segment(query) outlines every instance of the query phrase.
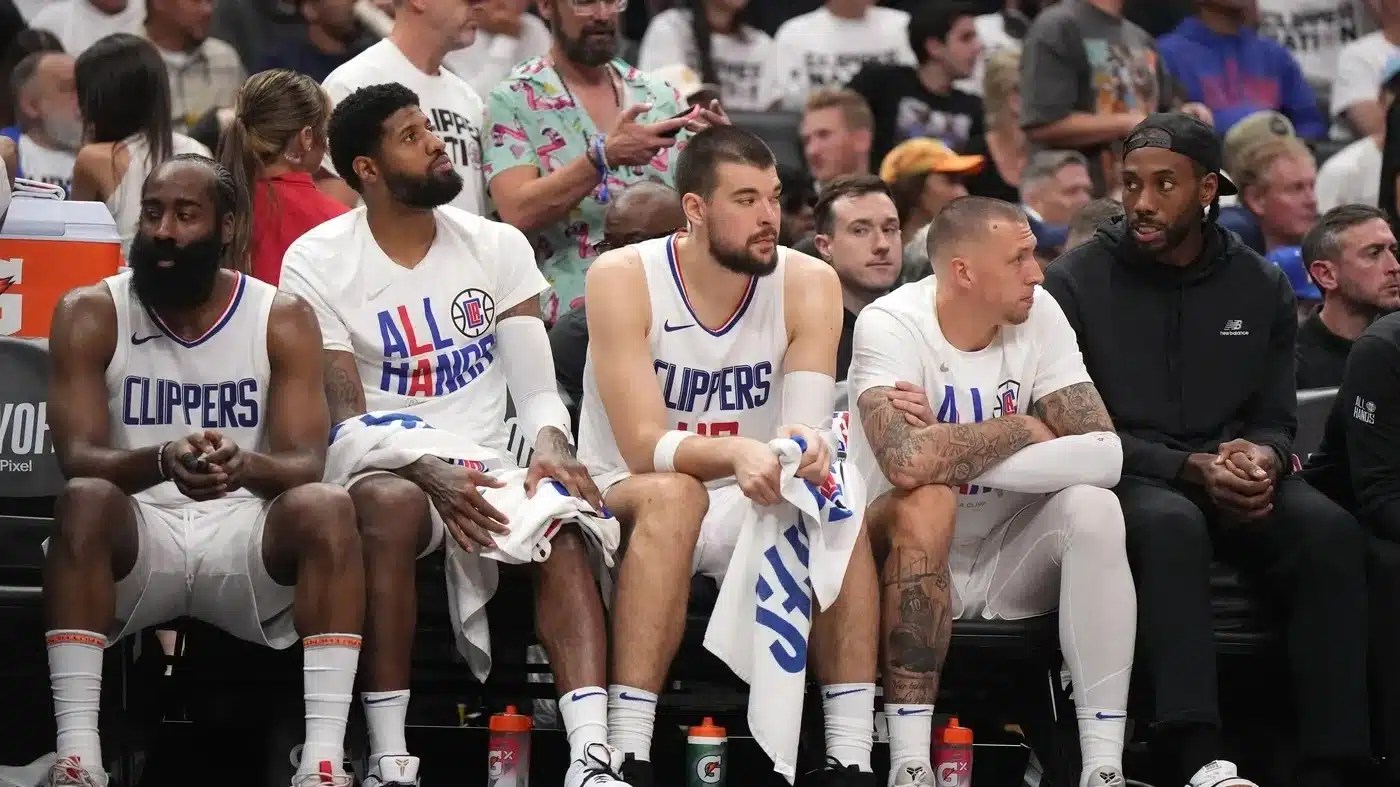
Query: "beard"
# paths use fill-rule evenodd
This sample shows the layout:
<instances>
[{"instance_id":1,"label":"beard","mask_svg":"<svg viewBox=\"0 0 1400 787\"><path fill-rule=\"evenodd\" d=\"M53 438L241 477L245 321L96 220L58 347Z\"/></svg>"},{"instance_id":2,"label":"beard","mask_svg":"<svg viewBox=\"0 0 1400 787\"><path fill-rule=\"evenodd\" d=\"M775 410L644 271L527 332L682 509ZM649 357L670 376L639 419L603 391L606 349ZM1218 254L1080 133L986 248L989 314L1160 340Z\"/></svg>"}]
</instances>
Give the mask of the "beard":
<instances>
[{"instance_id":1,"label":"beard","mask_svg":"<svg viewBox=\"0 0 1400 787\"><path fill-rule=\"evenodd\" d=\"M1172 252L1185 242L1193 230L1204 222L1205 212L1194 213L1189 212L1174 224L1164 226L1158 222L1132 218L1128 220L1128 232L1127 237L1137 248L1154 255L1162 255ZM1141 245L1131 230L1141 226L1162 229L1162 238L1152 245Z\"/></svg>"},{"instance_id":2,"label":"beard","mask_svg":"<svg viewBox=\"0 0 1400 787\"><path fill-rule=\"evenodd\" d=\"M776 234L760 233L747 240L744 244L732 247L727 246L713 238L709 239L709 250L712 257L723 267L731 271L746 275L761 277L766 276L774 272L777 266L777 257ZM771 240L775 245L772 253L765 258L756 256L747 249L749 245L763 240Z\"/></svg>"},{"instance_id":3,"label":"beard","mask_svg":"<svg viewBox=\"0 0 1400 787\"><path fill-rule=\"evenodd\" d=\"M42 123L45 134L64 150L75 151L82 145L84 129L81 120L75 116L66 118L62 114L44 115Z\"/></svg>"},{"instance_id":4,"label":"beard","mask_svg":"<svg viewBox=\"0 0 1400 787\"><path fill-rule=\"evenodd\" d=\"M424 209L432 209L449 203L459 195L464 186L464 178L454 169L446 172L431 171L422 175L393 172L385 172L385 184L391 196L397 201L409 207Z\"/></svg>"},{"instance_id":5,"label":"beard","mask_svg":"<svg viewBox=\"0 0 1400 787\"><path fill-rule=\"evenodd\" d=\"M139 233L134 238L128 256L128 263L133 275L132 283L138 297L147 308L184 310L194 308L206 302L212 293L223 256L224 245L216 229L208 235L180 246L167 239L157 240ZM160 264L167 261L174 263L166 268Z\"/></svg>"},{"instance_id":6,"label":"beard","mask_svg":"<svg viewBox=\"0 0 1400 787\"><path fill-rule=\"evenodd\" d=\"M557 31L556 35L566 56L572 61L588 67L596 67L604 65L616 57L618 48L617 29L614 24L591 24L583 29L577 38L569 38L562 30L562 21L557 10L552 23L552 30ZM605 38L600 39L595 34L604 34Z\"/></svg>"}]
</instances>

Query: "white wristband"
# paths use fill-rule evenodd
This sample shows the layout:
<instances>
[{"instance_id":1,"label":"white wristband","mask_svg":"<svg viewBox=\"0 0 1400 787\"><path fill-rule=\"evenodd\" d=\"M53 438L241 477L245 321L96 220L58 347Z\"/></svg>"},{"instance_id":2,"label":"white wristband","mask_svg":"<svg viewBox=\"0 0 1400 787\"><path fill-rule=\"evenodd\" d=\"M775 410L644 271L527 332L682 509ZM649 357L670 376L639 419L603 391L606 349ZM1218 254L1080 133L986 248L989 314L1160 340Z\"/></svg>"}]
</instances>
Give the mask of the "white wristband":
<instances>
[{"instance_id":1,"label":"white wristband","mask_svg":"<svg viewBox=\"0 0 1400 787\"><path fill-rule=\"evenodd\" d=\"M695 437L694 433L678 430L671 430L662 435L655 445L653 457L653 468L655 472L675 472L674 459L681 442L688 438Z\"/></svg>"}]
</instances>

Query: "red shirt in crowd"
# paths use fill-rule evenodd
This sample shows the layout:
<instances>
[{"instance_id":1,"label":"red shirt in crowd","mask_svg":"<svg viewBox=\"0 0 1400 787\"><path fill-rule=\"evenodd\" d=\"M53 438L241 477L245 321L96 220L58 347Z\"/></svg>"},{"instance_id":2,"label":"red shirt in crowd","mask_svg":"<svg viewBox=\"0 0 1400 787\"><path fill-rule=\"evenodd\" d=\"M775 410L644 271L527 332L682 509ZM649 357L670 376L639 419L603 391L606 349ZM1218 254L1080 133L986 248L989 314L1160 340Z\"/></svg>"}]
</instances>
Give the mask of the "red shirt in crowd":
<instances>
[{"instance_id":1,"label":"red shirt in crowd","mask_svg":"<svg viewBox=\"0 0 1400 787\"><path fill-rule=\"evenodd\" d=\"M274 285L279 283L284 254L291 244L307 231L330 219L349 211L346 206L320 192L309 173L294 172L257 180L254 191L251 249L251 271L255 278Z\"/></svg>"}]
</instances>

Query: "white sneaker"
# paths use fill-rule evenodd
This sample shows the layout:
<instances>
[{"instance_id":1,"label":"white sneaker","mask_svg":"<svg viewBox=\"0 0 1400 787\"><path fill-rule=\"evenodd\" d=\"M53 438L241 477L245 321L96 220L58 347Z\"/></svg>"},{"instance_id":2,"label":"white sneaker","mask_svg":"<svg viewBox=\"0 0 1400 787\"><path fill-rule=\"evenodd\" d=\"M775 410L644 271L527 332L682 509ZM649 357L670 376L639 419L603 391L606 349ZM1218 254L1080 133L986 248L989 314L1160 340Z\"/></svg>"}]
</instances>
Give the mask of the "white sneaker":
<instances>
[{"instance_id":1,"label":"white sneaker","mask_svg":"<svg viewBox=\"0 0 1400 787\"><path fill-rule=\"evenodd\" d=\"M1216 760L1204 766L1191 777L1187 787L1259 787L1256 783L1238 776L1236 767L1232 762L1221 760Z\"/></svg>"},{"instance_id":2,"label":"white sneaker","mask_svg":"<svg viewBox=\"0 0 1400 787\"><path fill-rule=\"evenodd\" d=\"M103 772L93 773L82 765L78 756L67 756L57 760L49 770L47 785L51 787L105 787L108 783L108 776Z\"/></svg>"},{"instance_id":3,"label":"white sneaker","mask_svg":"<svg viewBox=\"0 0 1400 787\"><path fill-rule=\"evenodd\" d=\"M587 746L583 757L572 762L565 778L564 787L601 787L606 784L615 787L630 787L619 779L619 772L624 758L621 752L605 744L594 743Z\"/></svg>"},{"instance_id":4,"label":"white sneaker","mask_svg":"<svg viewBox=\"0 0 1400 787\"><path fill-rule=\"evenodd\" d=\"M335 774L332 764L329 760L322 760L319 764L318 771L313 773L303 773L294 775L291 783L292 787L353 787L353 778L346 774Z\"/></svg>"},{"instance_id":5,"label":"white sneaker","mask_svg":"<svg viewBox=\"0 0 1400 787\"><path fill-rule=\"evenodd\" d=\"M917 761L908 761L891 770L889 783L890 787L934 787L935 783L933 770L930 763Z\"/></svg>"},{"instance_id":6,"label":"white sneaker","mask_svg":"<svg viewBox=\"0 0 1400 787\"><path fill-rule=\"evenodd\" d=\"M1126 787L1127 783L1120 769L1115 766L1100 766L1088 774L1086 778L1082 783L1088 787Z\"/></svg>"},{"instance_id":7,"label":"white sneaker","mask_svg":"<svg viewBox=\"0 0 1400 787\"><path fill-rule=\"evenodd\" d=\"M416 787L420 784L418 774L421 760L417 757L402 755L386 755L381 757L369 768L361 787L379 787L391 785L397 787Z\"/></svg>"}]
</instances>

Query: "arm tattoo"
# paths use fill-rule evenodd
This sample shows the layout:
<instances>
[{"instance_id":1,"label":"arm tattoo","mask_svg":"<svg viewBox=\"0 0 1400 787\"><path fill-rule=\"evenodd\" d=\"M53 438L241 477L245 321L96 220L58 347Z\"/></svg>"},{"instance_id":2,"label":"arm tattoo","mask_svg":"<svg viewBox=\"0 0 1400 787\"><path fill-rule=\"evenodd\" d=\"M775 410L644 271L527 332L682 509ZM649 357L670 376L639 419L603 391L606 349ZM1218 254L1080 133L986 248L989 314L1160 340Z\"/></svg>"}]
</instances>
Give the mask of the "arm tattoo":
<instances>
[{"instance_id":1,"label":"arm tattoo","mask_svg":"<svg viewBox=\"0 0 1400 787\"><path fill-rule=\"evenodd\" d=\"M907 488L927 484L960 485L975 479L994 464L1007 458L1030 443L1032 435L1023 418L1003 417L972 424L936 424L921 428L910 427L902 412L894 408L887 394L888 388L877 387L864 392L858 401L863 427L885 475L897 486Z\"/></svg>"},{"instance_id":2,"label":"arm tattoo","mask_svg":"<svg viewBox=\"0 0 1400 787\"><path fill-rule=\"evenodd\" d=\"M1114 427L1101 396L1092 382L1086 382L1071 385L1053 392L1032 404L1031 414L1040 419L1058 437L1098 432L1113 432Z\"/></svg>"},{"instance_id":3,"label":"arm tattoo","mask_svg":"<svg viewBox=\"0 0 1400 787\"><path fill-rule=\"evenodd\" d=\"M367 408L363 388L357 371L347 369L333 358L327 358L324 367L324 386L332 423L337 424L348 418L364 414Z\"/></svg>"}]
</instances>

